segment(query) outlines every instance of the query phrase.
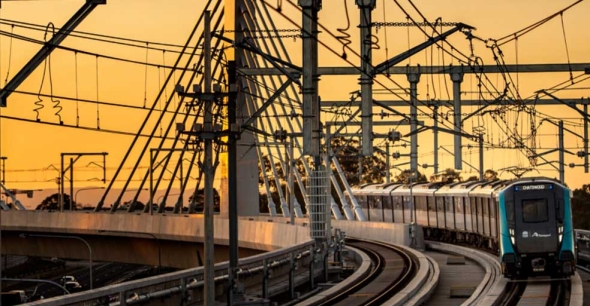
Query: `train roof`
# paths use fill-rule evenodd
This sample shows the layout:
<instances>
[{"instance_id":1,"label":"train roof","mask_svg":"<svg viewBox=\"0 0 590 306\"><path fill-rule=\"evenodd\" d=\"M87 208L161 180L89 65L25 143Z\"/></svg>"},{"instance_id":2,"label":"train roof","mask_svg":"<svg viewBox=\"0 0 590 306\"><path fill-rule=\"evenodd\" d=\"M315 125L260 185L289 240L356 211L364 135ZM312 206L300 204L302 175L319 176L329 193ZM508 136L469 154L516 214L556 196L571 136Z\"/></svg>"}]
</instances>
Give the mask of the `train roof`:
<instances>
[{"instance_id":1,"label":"train roof","mask_svg":"<svg viewBox=\"0 0 590 306\"><path fill-rule=\"evenodd\" d=\"M466 182L461 182L445 185L436 191L435 195L452 196L465 196L471 191L481 185L486 184L486 181L464 181Z\"/></svg>"},{"instance_id":2,"label":"train roof","mask_svg":"<svg viewBox=\"0 0 590 306\"><path fill-rule=\"evenodd\" d=\"M411 187L411 191L413 195L432 195L441 185L441 183L414 183ZM390 195L394 196L401 196L410 194L410 186L403 184L397 188L389 192Z\"/></svg>"}]
</instances>

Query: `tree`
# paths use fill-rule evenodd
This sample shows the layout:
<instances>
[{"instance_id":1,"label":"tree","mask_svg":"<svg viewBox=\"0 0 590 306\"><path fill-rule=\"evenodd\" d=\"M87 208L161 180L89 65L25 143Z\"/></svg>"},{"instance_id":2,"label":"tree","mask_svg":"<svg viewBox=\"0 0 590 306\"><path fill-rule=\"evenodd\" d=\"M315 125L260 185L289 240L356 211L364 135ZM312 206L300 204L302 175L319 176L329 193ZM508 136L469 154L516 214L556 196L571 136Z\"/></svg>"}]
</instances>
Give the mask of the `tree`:
<instances>
[{"instance_id":1,"label":"tree","mask_svg":"<svg viewBox=\"0 0 590 306\"><path fill-rule=\"evenodd\" d=\"M395 181L399 183L408 184L410 183L411 170L407 169L401 172L395 177ZM425 175L421 173L418 171L416 171L416 175L412 178L412 182L415 183L427 183L428 181Z\"/></svg>"},{"instance_id":2,"label":"tree","mask_svg":"<svg viewBox=\"0 0 590 306\"><path fill-rule=\"evenodd\" d=\"M199 212L203 212L204 205L205 199L204 200L205 196L204 188L201 188L195 193L190 196L188 200L191 204L196 193L195 206L195 211ZM220 197L218 191L214 187L214 212L219 212L220 210Z\"/></svg>"},{"instance_id":3,"label":"tree","mask_svg":"<svg viewBox=\"0 0 590 306\"><path fill-rule=\"evenodd\" d=\"M475 175L473 175L469 177L466 181L466 182L473 181L478 181L479 179L479 177Z\"/></svg>"},{"instance_id":4,"label":"tree","mask_svg":"<svg viewBox=\"0 0 590 306\"><path fill-rule=\"evenodd\" d=\"M359 158L361 152L361 148L357 139L347 139L343 137L333 137L331 141L332 148L348 182L352 186L359 186L368 183L383 183L388 170L387 167L385 152L375 147L371 156L363 157ZM362 169L362 175L359 180L359 161L361 161ZM333 165L333 170L336 170Z\"/></svg>"},{"instance_id":5,"label":"tree","mask_svg":"<svg viewBox=\"0 0 590 306\"><path fill-rule=\"evenodd\" d=\"M450 183L463 181L462 177L461 177L460 173L451 168L447 168L442 172L434 174L430 177L430 181L433 182L441 182L449 184Z\"/></svg>"},{"instance_id":6,"label":"tree","mask_svg":"<svg viewBox=\"0 0 590 306\"><path fill-rule=\"evenodd\" d=\"M56 193L49 196L42 201L36 208L36 210L58 210L60 209L59 204L59 200L60 194ZM71 198L70 200L70 195L64 193L63 196L64 201L63 206L63 210L69 210L70 208ZM74 201L74 208L76 208L76 205Z\"/></svg>"},{"instance_id":7,"label":"tree","mask_svg":"<svg viewBox=\"0 0 590 306\"><path fill-rule=\"evenodd\" d=\"M489 181L493 181L498 179L498 173L495 171L491 169L489 169L484 172L484 180Z\"/></svg>"},{"instance_id":8,"label":"tree","mask_svg":"<svg viewBox=\"0 0 590 306\"><path fill-rule=\"evenodd\" d=\"M581 189L576 189L573 191L572 206L574 228L579 229L590 229L590 184L584 184Z\"/></svg>"}]
</instances>

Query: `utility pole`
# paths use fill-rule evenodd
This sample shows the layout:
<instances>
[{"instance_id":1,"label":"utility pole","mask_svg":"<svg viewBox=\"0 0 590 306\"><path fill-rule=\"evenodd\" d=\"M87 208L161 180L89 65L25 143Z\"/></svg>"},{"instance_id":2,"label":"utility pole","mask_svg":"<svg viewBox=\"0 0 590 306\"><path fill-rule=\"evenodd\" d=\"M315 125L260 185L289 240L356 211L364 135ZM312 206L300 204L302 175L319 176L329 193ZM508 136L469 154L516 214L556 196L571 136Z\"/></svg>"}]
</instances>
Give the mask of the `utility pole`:
<instances>
[{"instance_id":1,"label":"utility pole","mask_svg":"<svg viewBox=\"0 0 590 306\"><path fill-rule=\"evenodd\" d=\"M0 180L1 178L0 182L4 185L6 184L6 178L5 174L6 170L6 163L7 157L3 156L0 156L1 177Z\"/></svg>"},{"instance_id":2,"label":"utility pole","mask_svg":"<svg viewBox=\"0 0 590 306\"><path fill-rule=\"evenodd\" d=\"M205 137L204 151L205 157L204 163L205 183L204 220L205 242L204 246L205 258L204 301L206 306L213 306L215 301L214 264L214 221L213 217L214 211L214 193L213 191L214 171L212 145L212 137ZM204 54L205 58L204 63L204 94L211 93L212 78L211 63L211 18L210 11L205 12ZM204 100L204 132L212 134L213 130L212 103L211 99Z\"/></svg>"},{"instance_id":3,"label":"utility pole","mask_svg":"<svg viewBox=\"0 0 590 306\"><path fill-rule=\"evenodd\" d=\"M478 138L479 142L479 178L482 182L484 179L484 153L483 138L483 134L480 134Z\"/></svg>"},{"instance_id":4,"label":"utility pole","mask_svg":"<svg viewBox=\"0 0 590 306\"><path fill-rule=\"evenodd\" d=\"M559 169L560 181L563 185L565 182L565 165L564 154L565 150L564 143L564 127L563 122L561 119L558 123L559 131L559 162Z\"/></svg>"},{"instance_id":5,"label":"utility pole","mask_svg":"<svg viewBox=\"0 0 590 306\"><path fill-rule=\"evenodd\" d=\"M420 73L408 73L407 78L410 83L410 100L411 104L410 111L410 117L411 141L410 164L411 171L416 171L417 167L417 147L418 137L416 132L417 128L417 85L420 79Z\"/></svg>"},{"instance_id":6,"label":"utility pole","mask_svg":"<svg viewBox=\"0 0 590 306\"><path fill-rule=\"evenodd\" d=\"M455 165L455 169L460 170L462 169L462 136L460 135L461 129L461 84L463 80L463 72L455 72L450 74L453 85L454 109L453 108L454 116L454 149Z\"/></svg>"},{"instance_id":7,"label":"utility pole","mask_svg":"<svg viewBox=\"0 0 590 306\"><path fill-rule=\"evenodd\" d=\"M239 246L238 235L238 210L237 199L238 195L237 180L237 144L239 132L235 135L231 134L228 138L228 192L229 241L229 286L230 284L228 304L233 305L235 299L235 295L243 293L238 283L238 263L239 257L238 250ZM228 113L228 126L231 131L237 132L237 72L236 61L228 61L228 81L230 88L230 92L227 109Z\"/></svg>"},{"instance_id":8,"label":"utility pole","mask_svg":"<svg viewBox=\"0 0 590 306\"><path fill-rule=\"evenodd\" d=\"M373 74L372 59L372 51L373 47L372 36L372 11L376 5L376 0L355 0L360 12L360 43L361 55L360 60L361 74L359 80L361 87L361 109L362 131L362 156L371 156L373 152L372 139L372 108L373 104L372 97Z\"/></svg>"},{"instance_id":9,"label":"utility pole","mask_svg":"<svg viewBox=\"0 0 590 306\"><path fill-rule=\"evenodd\" d=\"M433 161L434 173L438 173L439 162L438 161L438 132L439 134L438 127L438 102L433 102L433 123L434 151L434 159Z\"/></svg>"},{"instance_id":10,"label":"utility pole","mask_svg":"<svg viewBox=\"0 0 590 306\"><path fill-rule=\"evenodd\" d=\"M316 169L318 171L321 163L320 152L320 136L321 132L320 127L320 105L318 93L318 85L319 77L317 73L318 67L318 12L321 10L322 0L299 0L299 4L303 10L302 18L303 64L303 85L302 89L303 99L303 154L313 156Z\"/></svg>"}]
</instances>

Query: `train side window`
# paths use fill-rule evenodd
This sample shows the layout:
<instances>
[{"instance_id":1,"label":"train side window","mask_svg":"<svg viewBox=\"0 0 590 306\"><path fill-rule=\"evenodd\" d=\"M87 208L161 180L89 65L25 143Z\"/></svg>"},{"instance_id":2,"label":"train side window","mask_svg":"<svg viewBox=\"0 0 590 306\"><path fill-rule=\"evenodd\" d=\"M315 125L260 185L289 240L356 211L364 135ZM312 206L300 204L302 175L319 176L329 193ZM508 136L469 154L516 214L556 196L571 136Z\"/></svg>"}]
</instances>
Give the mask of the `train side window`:
<instances>
[{"instance_id":1,"label":"train side window","mask_svg":"<svg viewBox=\"0 0 590 306\"><path fill-rule=\"evenodd\" d=\"M507 201L506 202L506 212L507 222L514 222L515 217L514 206L514 201L510 200L509 200Z\"/></svg>"},{"instance_id":2,"label":"train side window","mask_svg":"<svg viewBox=\"0 0 590 306\"><path fill-rule=\"evenodd\" d=\"M436 197L437 205L437 210L441 212L445 210L444 201L444 197L440 196L438 197Z\"/></svg>"},{"instance_id":3,"label":"train side window","mask_svg":"<svg viewBox=\"0 0 590 306\"><path fill-rule=\"evenodd\" d=\"M384 196L383 199L383 208L386 209L390 209L392 208L391 201L391 197L387 196Z\"/></svg>"},{"instance_id":4,"label":"train side window","mask_svg":"<svg viewBox=\"0 0 590 306\"><path fill-rule=\"evenodd\" d=\"M445 205L446 211L452 213L453 211L453 197L451 196L446 196L445 199Z\"/></svg>"},{"instance_id":5,"label":"train side window","mask_svg":"<svg viewBox=\"0 0 590 306\"><path fill-rule=\"evenodd\" d=\"M435 200L435 198L433 197L428 197L428 210L431 211L436 211Z\"/></svg>"},{"instance_id":6,"label":"train side window","mask_svg":"<svg viewBox=\"0 0 590 306\"><path fill-rule=\"evenodd\" d=\"M396 210L400 210L402 209L401 202L401 197L399 196L394 196L393 199L393 203L394 207Z\"/></svg>"},{"instance_id":7,"label":"train side window","mask_svg":"<svg viewBox=\"0 0 590 306\"><path fill-rule=\"evenodd\" d=\"M548 207L546 199L531 199L527 200L522 200L522 208L523 222L530 223L545 222L549 220L548 213Z\"/></svg>"}]
</instances>

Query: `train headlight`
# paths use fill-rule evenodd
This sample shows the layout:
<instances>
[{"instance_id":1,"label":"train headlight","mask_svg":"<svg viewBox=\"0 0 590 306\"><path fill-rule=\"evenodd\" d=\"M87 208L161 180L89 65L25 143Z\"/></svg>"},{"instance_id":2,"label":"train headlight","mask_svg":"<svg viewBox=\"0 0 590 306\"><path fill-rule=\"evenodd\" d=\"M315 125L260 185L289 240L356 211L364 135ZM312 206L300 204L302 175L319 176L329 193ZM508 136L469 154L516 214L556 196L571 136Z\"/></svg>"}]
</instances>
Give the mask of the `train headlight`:
<instances>
[{"instance_id":1,"label":"train headlight","mask_svg":"<svg viewBox=\"0 0 590 306\"><path fill-rule=\"evenodd\" d=\"M510 238L513 245L515 244L515 239L512 235Z\"/></svg>"},{"instance_id":2,"label":"train headlight","mask_svg":"<svg viewBox=\"0 0 590 306\"><path fill-rule=\"evenodd\" d=\"M562 240L562 236L564 235L560 234L558 236L559 242L560 244Z\"/></svg>"}]
</instances>

